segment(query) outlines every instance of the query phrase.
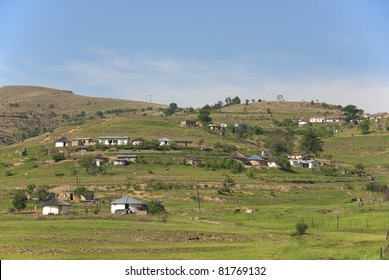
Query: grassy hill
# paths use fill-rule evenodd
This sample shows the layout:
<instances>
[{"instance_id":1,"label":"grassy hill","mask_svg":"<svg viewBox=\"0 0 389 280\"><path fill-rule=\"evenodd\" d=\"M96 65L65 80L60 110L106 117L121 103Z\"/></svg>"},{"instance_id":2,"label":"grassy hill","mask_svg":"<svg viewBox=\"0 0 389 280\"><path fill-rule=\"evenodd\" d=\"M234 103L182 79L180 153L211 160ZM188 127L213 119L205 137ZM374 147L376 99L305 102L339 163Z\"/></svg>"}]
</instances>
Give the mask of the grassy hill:
<instances>
[{"instance_id":1,"label":"grassy hill","mask_svg":"<svg viewBox=\"0 0 389 280\"><path fill-rule=\"evenodd\" d=\"M163 108L167 106L152 103L132 101L117 99L89 97L75 94L72 91L30 86L5 86L0 88L0 144L7 144L16 142L65 125L76 124L82 123L87 119L99 117L99 111L109 116L137 114L160 115L159 108Z\"/></svg>"},{"instance_id":2,"label":"grassy hill","mask_svg":"<svg viewBox=\"0 0 389 280\"><path fill-rule=\"evenodd\" d=\"M318 170L294 168L293 172L245 166L242 170L223 165L233 149L249 156L260 151L266 138L276 137L275 130L287 131L291 129L277 125L277 121L320 115L334 116L341 114L338 107L325 104L280 102L261 102L228 106L211 112L214 122L255 126L263 128L260 134L241 136L229 131L225 134L196 127L183 127L178 124L185 119L197 119L197 113L180 112L171 116L164 116L156 106L149 110L141 104L138 111L117 111L111 114L106 111L113 110L104 104L86 105L89 99L83 99L83 109L88 117L76 124L64 122L62 126L17 143L0 148L0 219L2 223L0 253L1 259L379 259L379 247L387 246L386 235L389 230L389 205L383 193L366 189L369 183L379 182L384 185L389 182L388 154L389 150L389 133L379 128L383 123L371 121L369 133L363 136L356 126L337 125L338 132L323 137L324 151L317 159L327 165ZM93 204L71 202L71 214L62 216L41 216L41 203L33 200L28 201L27 211L10 213L14 190L33 188L43 188L56 193L81 187L94 191L99 200ZM91 137L95 139L104 135L129 136L132 140L139 137L150 140L166 137L172 140L193 141L189 147L165 149L141 149L134 147L96 147L86 152L77 152L71 149L54 147L54 141L59 138ZM110 215L109 202L128 194L148 204L152 200L162 200L168 212L166 223L161 222L160 216ZM137 163L122 167L107 165L96 173L89 172L81 163L84 158L99 153L112 158L119 154L134 154L139 156ZM295 236L295 224L303 219L309 227L306 235ZM317 124L312 126L319 131L332 131L333 125ZM229 179L234 181L229 194L219 192ZM52 158L60 149L66 156L66 160L55 162ZM304 128L292 127L296 143ZM360 175L353 172L358 162L365 168ZM202 164L192 165L186 164L188 158L195 158ZM96 116L95 110L105 111L103 118ZM28 107L20 100L12 100L20 106ZM71 114L71 111L58 111L57 114ZM25 149L28 155L22 157L19 152ZM356 198L363 199L363 203L357 203ZM97 207L98 213L92 214ZM234 213L239 208L241 213Z\"/></svg>"}]
</instances>

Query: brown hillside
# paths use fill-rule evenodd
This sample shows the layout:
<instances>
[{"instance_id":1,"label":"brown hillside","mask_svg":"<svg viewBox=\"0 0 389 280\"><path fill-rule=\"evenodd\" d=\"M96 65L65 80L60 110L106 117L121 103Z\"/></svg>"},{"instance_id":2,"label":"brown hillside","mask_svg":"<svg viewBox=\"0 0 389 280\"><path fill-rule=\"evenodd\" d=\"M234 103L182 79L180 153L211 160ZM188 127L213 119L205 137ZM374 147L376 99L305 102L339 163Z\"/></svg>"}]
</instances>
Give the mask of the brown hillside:
<instances>
[{"instance_id":1,"label":"brown hillside","mask_svg":"<svg viewBox=\"0 0 389 280\"><path fill-rule=\"evenodd\" d=\"M96 112L100 111L104 113L104 117L114 117L118 115L135 114L160 115L159 108L164 108L166 105L118 99L89 97L75 94L68 90L61 90L42 87L28 86L5 86L0 88L0 145L15 142L64 125L75 124L83 122L86 118L97 117Z\"/></svg>"}]
</instances>

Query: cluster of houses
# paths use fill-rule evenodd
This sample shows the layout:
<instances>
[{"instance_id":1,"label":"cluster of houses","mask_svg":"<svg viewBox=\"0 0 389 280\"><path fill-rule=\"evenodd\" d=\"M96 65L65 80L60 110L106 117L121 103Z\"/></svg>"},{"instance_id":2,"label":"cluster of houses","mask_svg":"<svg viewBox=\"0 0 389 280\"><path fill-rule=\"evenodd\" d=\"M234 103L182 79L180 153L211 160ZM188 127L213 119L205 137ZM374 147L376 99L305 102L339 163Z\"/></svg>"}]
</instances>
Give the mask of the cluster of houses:
<instances>
[{"instance_id":1,"label":"cluster of houses","mask_svg":"<svg viewBox=\"0 0 389 280\"><path fill-rule=\"evenodd\" d=\"M341 124L346 122L346 118L343 114L342 116L338 116L326 117L318 116L312 117L308 119L304 117L300 118L298 121L299 126L307 125L309 123L315 124L324 123L337 123ZM361 116L361 120L359 121L366 120L373 120L378 121L381 119L387 119L389 118L389 114L385 112L384 113L370 114L367 113Z\"/></svg>"},{"instance_id":2,"label":"cluster of houses","mask_svg":"<svg viewBox=\"0 0 389 280\"><path fill-rule=\"evenodd\" d=\"M129 196L126 196L121 198L110 203L111 207L111 214L122 215L126 214L147 215L148 213L148 206L144 203ZM42 215L50 215L67 214L70 212L71 204L63 201L57 197L54 197L43 203ZM73 201L71 197L69 197L69 200Z\"/></svg>"},{"instance_id":3,"label":"cluster of houses","mask_svg":"<svg viewBox=\"0 0 389 280\"><path fill-rule=\"evenodd\" d=\"M84 138L80 138L70 139L66 137L62 137L55 141L54 146L58 148L65 147L85 147L94 145L98 144L110 146L128 146L126 145L138 146L142 144L145 140L142 138L137 138L131 141L129 136L100 136L96 142L94 139L88 137ZM189 146L193 144L193 141L185 140L177 140L173 142L181 146ZM165 137L158 140L161 146L169 145L173 141Z\"/></svg>"},{"instance_id":4,"label":"cluster of houses","mask_svg":"<svg viewBox=\"0 0 389 280\"><path fill-rule=\"evenodd\" d=\"M238 152L233 152L229 157L240 162L244 165L260 167L278 167L276 161L275 157L265 159L257 155L253 155L249 157L247 157L242 154ZM303 168L314 169L320 168L320 162L314 159L313 156L305 154L300 154L294 153L296 154L289 154L288 157L291 167Z\"/></svg>"}]
</instances>

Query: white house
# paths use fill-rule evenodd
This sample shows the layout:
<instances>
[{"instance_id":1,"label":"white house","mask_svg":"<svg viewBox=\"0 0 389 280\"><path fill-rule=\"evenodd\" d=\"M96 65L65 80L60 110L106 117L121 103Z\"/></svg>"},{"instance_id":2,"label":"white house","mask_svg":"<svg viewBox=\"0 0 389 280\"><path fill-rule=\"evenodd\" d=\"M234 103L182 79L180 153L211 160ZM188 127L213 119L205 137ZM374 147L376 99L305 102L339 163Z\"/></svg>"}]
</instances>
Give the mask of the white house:
<instances>
[{"instance_id":1,"label":"white house","mask_svg":"<svg viewBox=\"0 0 389 280\"><path fill-rule=\"evenodd\" d=\"M318 161L314 160L296 160L292 159L289 161L292 167L305 168L312 169L316 169L320 167L320 163Z\"/></svg>"},{"instance_id":2,"label":"white house","mask_svg":"<svg viewBox=\"0 0 389 280\"><path fill-rule=\"evenodd\" d=\"M127 166L130 162L135 163L138 158L138 156L136 155L117 155L117 156L113 163L116 166Z\"/></svg>"},{"instance_id":3,"label":"white house","mask_svg":"<svg viewBox=\"0 0 389 280\"><path fill-rule=\"evenodd\" d=\"M307 125L309 121L308 120L304 118L300 118L298 121L298 125L300 126Z\"/></svg>"},{"instance_id":4,"label":"white house","mask_svg":"<svg viewBox=\"0 0 389 280\"><path fill-rule=\"evenodd\" d=\"M137 138L132 141L132 145L134 146L138 146L142 144L145 140L141 137L139 138Z\"/></svg>"},{"instance_id":5,"label":"white house","mask_svg":"<svg viewBox=\"0 0 389 280\"><path fill-rule=\"evenodd\" d=\"M99 137L99 144L110 145L128 145L130 140L131 139L127 136L103 136Z\"/></svg>"},{"instance_id":6,"label":"white house","mask_svg":"<svg viewBox=\"0 0 389 280\"><path fill-rule=\"evenodd\" d=\"M309 120L310 123L323 123L327 120L323 117L311 117Z\"/></svg>"},{"instance_id":7,"label":"white house","mask_svg":"<svg viewBox=\"0 0 389 280\"><path fill-rule=\"evenodd\" d=\"M146 211L147 213L147 205L142 202L135 199L129 196L124 197L110 203L111 207L111 213L114 214L127 214L132 213L136 214L138 212L142 211Z\"/></svg>"},{"instance_id":8,"label":"white house","mask_svg":"<svg viewBox=\"0 0 389 280\"><path fill-rule=\"evenodd\" d=\"M64 137L61 138L55 141L55 147L64 147L71 146L72 144L72 140L68 138Z\"/></svg>"},{"instance_id":9,"label":"white house","mask_svg":"<svg viewBox=\"0 0 389 280\"><path fill-rule=\"evenodd\" d=\"M165 137L160 139L159 138L160 146L161 146L170 145L168 144L172 141L171 140Z\"/></svg>"},{"instance_id":10,"label":"white house","mask_svg":"<svg viewBox=\"0 0 389 280\"><path fill-rule=\"evenodd\" d=\"M56 214L65 214L69 213L71 205L55 197L54 197L47 201L48 202L43 203L43 215Z\"/></svg>"}]
</instances>

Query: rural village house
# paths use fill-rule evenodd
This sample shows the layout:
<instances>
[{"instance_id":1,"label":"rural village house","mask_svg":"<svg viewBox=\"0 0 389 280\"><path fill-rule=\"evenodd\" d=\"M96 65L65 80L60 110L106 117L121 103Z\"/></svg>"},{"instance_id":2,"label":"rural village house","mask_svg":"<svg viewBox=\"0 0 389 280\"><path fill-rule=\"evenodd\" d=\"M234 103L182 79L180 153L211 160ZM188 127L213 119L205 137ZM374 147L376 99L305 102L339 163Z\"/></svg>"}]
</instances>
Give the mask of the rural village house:
<instances>
[{"instance_id":1,"label":"rural village house","mask_svg":"<svg viewBox=\"0 0 389 280\"><path fill-rule=\"evenodd\" d=\"M127 166L130 162L135 163L138 158L138 156L136 155L117 155L116 159L114 159L113 165L116 166Z\"/></svg>"},{"instance_id":2,"label":"rural village house","mask_svg":"<svg viewBox=\"0 0 389 280\"><path fill-rule=\"evenodd\" d=\"M182 121L180 124L180 126L185 127L195 127L196 125L196 121L194 120L184 120L186 121Z\"/></svg>"},{"instance_id":3,"label":"rural village house","mask_svg":"<svg viewBox=\"0 0 389 280\"><path fill-rule=\"evenodd\" d=\"M247 158L247 163L253 166L267 166L267 161L264 159L256 155L253 155Z\"/></svg>"},{"instance_id":4,"label":"rural village house","mask_svg":"<svg viewBox=\"0 0 389 280\"><path fill-rule=\"evenodd\" d=\"M42 214L44 215L55 214L65 214L69 213L71 205L55 197L54 197L47 201L48 202L43 203L43 210Z\"/></svg>"},{"instance_id":5,"label":"rural village house","mask_svg":"<svg viewBox=\"0 0 389 280\"><path fill-rule=\"evenodd\" d=\"M135 199L129 196L124 197L110 203L111 207L111 214L128 214L132 213L133 214L143 215L147 214L147 205L142 202Z\"/></svg>"},{"instance_id":6,"label":"rural village house","mask_svg":"<svg viewBox=\"0 0 389 280\"><path fill-rule=\"evenodd\" d=\"M290 160L290 163L292 167L305 168L312 169L316 169L320 167L320 163L318 161L314 160Z\"/></svg>"},{"instance_id":7,"label":"rural village house","mask_svg":"<svg viewBox=\"0 0 389 280\"><path fill-rule=\"evenodd\" d=\"M138 146L142 144L142 143L146 140L141 137L140 137L138 138L137 138L132 141L132 145L134 146Z\"/></svg>"},{"instance_id":8,"label":"rural village house","mask_svg":"<svg viewBox=\"0 0 389 280\"><path fill-rule=\"evenodd\" d=\"M231 158L240 162L244 165L248 164L247 163L247 157L246 157L242 154L236 151L230 154L230 158Z\"/></svg>"},{"instance_id":9,"label":"rural village house","mask_svg":"<svg viewBox=\"0 0 389 280\"><path fill-rule=\"evenodd\" d=\"M55 141L55 147L67 147L72 145L72 140L66 137L62 137Z\"/></svg>"},{"instance_id":10,"label":"rural village house","mask_svg":"<svg viewBox=\"0 0 389 280\"><path fill-rule=\"evenodd\" d=\"M105 156L101 154L97 154L95 157L96 166L100 166L104 164L109 163L110 158Z\"/></svg>"},{"instance_id":11,"label":"rural village house","mask_svg":"<svg viewBox=\"0 0 389 280\"><path fill-rule=\"evenodd\" d=\"M110 145L128 145L130 140L131 139L127 136L103 136L99 137L99 144Z\"/></svg>"},{"instance_id":12,"label":"rural village house","mask_svg":"<svg viewBox=\"0 0 389 280\"><path fill-rule=\"evenodd\" d=\"M161 146L170 145L168 144L172 141L171 140L165 137L160 139L159 138L160 146Z\"/></svg>"},{"instance_id":13,"label":"rural village house","mask_svg":"<svg viewBox=\"0 0 389 280\"><path fill-rule=\"evenodd\" d=\"M93 139L89 137L84 137L86 138L76 138L72 140L72 146L88 146L96 144L96 143Z\"/></svg>"}]
</instances>

